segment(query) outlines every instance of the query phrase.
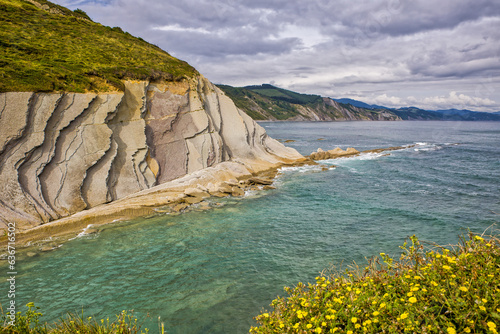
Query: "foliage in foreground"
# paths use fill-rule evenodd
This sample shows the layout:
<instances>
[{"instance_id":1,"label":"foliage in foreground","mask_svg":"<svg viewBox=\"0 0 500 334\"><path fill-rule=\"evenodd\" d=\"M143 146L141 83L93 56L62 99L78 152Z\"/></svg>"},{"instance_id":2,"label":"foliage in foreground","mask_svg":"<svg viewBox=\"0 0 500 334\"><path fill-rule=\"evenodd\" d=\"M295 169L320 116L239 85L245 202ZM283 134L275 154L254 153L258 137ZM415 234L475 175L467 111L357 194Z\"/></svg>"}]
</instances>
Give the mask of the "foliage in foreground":
<instances>
[{"instance_id":1,"label":"foliage in foreground","mask_svg":"<svg viewBox=\"0 0 500 334\"><path fill-rule=\"evenodd\" d=\"M448 249L438 246L433 249L425 250L416 237L411 237L411 246L402 245L403 253L399 260L395 261L386 254L380 253L383 263L375 259L363 270L346 270L345 275L322 275L316 278L316 284L307 284L300 283L294 288L285 288L288 298L280 297L272 302L273 311L263 313L255 318L261 326L251 328L250 333L404 333L497 333L500 329L500 240L496 237L485 237L470 234L467 241L464 237L458 246Z\"/></svg>"},{"instance_id":2,"label":"foliage in foreground","mask_svg":"<svg viewBox=\"0 0 500 334\"><path fill-rule=\"evenodd\" d=\"M143 331L137 318L131 314L125 311L116 316L115 321L110 321L109 318L98 321L91 317L84 318L83 315L69 314L65 319L61 319L61 321L50 326L45 323L41 323L40 319L43 315L33 303L28 303L25 313L18 312L15 318L14 326L9 325L10 318L2 312L0 316L0 333L11 334L64 334L69 333L92 334L145 334L149 332L146 327Z\"/></svg>"}]
</instances>

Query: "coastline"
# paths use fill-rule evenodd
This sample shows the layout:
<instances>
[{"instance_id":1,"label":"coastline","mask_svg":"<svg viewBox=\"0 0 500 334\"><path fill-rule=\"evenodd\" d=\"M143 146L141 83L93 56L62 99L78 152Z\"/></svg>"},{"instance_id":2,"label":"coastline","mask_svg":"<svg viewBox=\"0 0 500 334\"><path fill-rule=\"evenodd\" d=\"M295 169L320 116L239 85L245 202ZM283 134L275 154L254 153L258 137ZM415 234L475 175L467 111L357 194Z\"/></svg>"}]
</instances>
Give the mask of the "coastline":
<instances>
[{"instance_id":1,"label":"coastline","mask_svg":"<svg viewBox=\"0 0 500 334\"><path fill-rule=\"evenodd\" d=\"M228 161L206 168L154 187L128 196L119 200L109 203L100 205L57 220L16 233L16 245L23 251L28 248L43 252L50 251L57 248L63 243L82 234L91 234L97 232L99 226L122 221L159 214L180 214L186 211L195 204L201 204L203 211L211 208L205 200L209 198L233 196L243 196L246 190L262 190L273 189L272 183L280 168L319 164L318 161L346 157L353 157L361 154L378 153L410 148L416 145L408 145L361 151L351 148L344 150L337 148L327 151L320 149L301 159L270 165L257 162ZM5 252L7 245L7 240L4 235L0 241L0 251Z\"/></svg>"},{"instance_id":2,"label":"coastline","mask_svg":"<svg viewBox=\"0 0 500 334\"><path fill-rule=\"evenodd\" d=\"M204 200L212 197L243 196L246 189L261 190L272 189L272 182L281 167L299 166L317 163L305 156L304 158L271 165L267 164L233 161L223 162L211 167L206 168L165 183L128 196L119 200L97 206L54 221L21 231L16 233L16 248L23 249L34 247L39 251L43 252L55 249L61 244L83 233L88 234L96 232L96 228L102 225L163 213L182 213L194 204L205 203ZM4 252L7 247L7 236L2 236L0 240L0 251ZM207 204L204 209L210 209Z\"/></svg>"}]
</instances>

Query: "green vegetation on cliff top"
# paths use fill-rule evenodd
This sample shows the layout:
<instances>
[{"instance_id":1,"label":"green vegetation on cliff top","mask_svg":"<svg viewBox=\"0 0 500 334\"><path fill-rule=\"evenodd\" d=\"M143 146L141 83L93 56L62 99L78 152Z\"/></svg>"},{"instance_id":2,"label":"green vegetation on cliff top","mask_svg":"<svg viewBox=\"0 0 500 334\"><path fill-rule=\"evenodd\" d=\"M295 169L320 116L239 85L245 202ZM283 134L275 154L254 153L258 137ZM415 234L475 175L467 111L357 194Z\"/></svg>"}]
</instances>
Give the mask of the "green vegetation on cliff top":
<instances>
[{"instance_id":1,"label":"green vegetation on cliff top","mask_svg":"<svg viewBox=\"0 0 500 334\"><path fill-rule=\"evenodd\" d=\"M323 120L334 120L357 119L361 120L378 119L381 112L390 115L390 113L384 110L374 110L354 107L348 104L340 104L328 103L328 99L323 99L320 95L303 94L284 89L267 84L242 87L234 87L226 85L218 85L234 102L236 106L244 111L255 120L316 120L316 116ZM394 114L391 118L398 118ZM317 114L314 117L312 113Z\"/></svg>"},{"instance_id":2,"label":"green vegetation on cliff top","mask_svg":"<svg viewBox=\"0 0 500 334\"><path fill-rule=\"evenodd\" d=\"M357 106L347 103L343 103L316 95L303 94L284 89L267 84L242 87L234 87L226 85L218 85L234 102L236 106L245 112L255 120L320 120L324 121L341 120L436 120L471 121L500 121L500 116L492 113L478 112L469 111L464 113L443 113L425 110L413 107L395 109L385 108L370 108Z\"/></svg>"},{"instance_id":3,"label":"green vegetation on cliff top","mask_svg":"<svg viewBox=\"0 0 500 334\"><path fill-rule=\"evenodd\" d=\"M0 0L0 92L13 91L67 91L74 92L123 90L122 80L179 80L184 77L189 77L197 73L195 69L185 62L171 56L160 48L124 32L119 27L111 28L91 21L82 10L73 11L44 0Z\"/></svg>"},{"instance_id":4,"label":"green vegetation on cliff top","mask_svg":"<svg viewBox=\"0 0 500 334\"><path fill-rule=\"evenodd\" d=\"M268 85L243 87L239 88L226 85L218 85L234 102L236 106L244 111L255 120L266 120L270 116L278 120L285 120L291 118L300 114L295 104L305 104L306 99L301 99L301 94L296 93ZM287 93L293 93L293 95Z\"/></svg>"}]
</instances>

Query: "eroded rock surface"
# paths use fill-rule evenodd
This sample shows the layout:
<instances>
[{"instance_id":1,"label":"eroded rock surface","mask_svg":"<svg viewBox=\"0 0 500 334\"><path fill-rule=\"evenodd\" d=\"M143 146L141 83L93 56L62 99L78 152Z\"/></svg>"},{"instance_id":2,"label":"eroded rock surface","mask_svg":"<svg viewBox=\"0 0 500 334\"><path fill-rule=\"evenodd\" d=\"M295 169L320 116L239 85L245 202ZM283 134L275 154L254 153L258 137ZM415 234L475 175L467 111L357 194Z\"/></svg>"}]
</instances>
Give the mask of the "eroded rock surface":
<instances>
[{"instance_id":1,"label":"eroded rock surface","mask_svg":"<svg viewBox=\"0 0 500 334\"><path fill-rule=\"evenodd\" d=\"M339 157L354 156L360 154L360 152L354 148L350 147L345 150L340 149L342 148L337 147L337 148L331 150L325 151L320 148L315 152L312 152L308 157L314 160L323 160L339 158Z\"/></svg>"},{"instance_id":2,"label":"eroded rock surface","mask_svg":"<svg viewBox=\"0 0 500 334\"><path fill-rule=\"evenodd\" d=\"M15 222L20 230L27 229L147 190L181 177L227 161L240 163L250 174L303 159L298 152L269 137L263 128L235 106L229 98L205 78L199 77L174 83L125 82L125 92L96 94L58 93L25 93L13 92L0 94L0 183L3 187L0 197L0 229L10 222Z\"/></svg>"}]
</instances>

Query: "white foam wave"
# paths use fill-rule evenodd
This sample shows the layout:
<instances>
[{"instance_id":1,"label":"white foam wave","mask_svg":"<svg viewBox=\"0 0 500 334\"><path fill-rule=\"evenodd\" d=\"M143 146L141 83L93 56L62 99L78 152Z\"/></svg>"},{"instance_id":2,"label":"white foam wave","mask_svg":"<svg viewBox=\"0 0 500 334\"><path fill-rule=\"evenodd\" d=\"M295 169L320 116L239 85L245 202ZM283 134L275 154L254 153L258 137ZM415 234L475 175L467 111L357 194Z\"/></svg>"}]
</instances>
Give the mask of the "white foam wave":
<instances>
[{"instance_id":1,"label":"white foam wave","mask_svg":"<svg viewBox=\"0 0 500 334\"><path fill-rule=\"evenodd\" d=\"M318 165L305 165L307 166L302 166L284 167L280 168L279 171L280 173L284 173L297 172L301 173L312 172L317 172L322 170L322 166ZM329 161L327 160L323 161L320 161L323 163Z\"/></svg>"},{"instance_id":2,"label":"white foam wave","mask_svg":"<svg viewBox=\"0 0 500 334\"><path fill-rule=\"evenodd\" d=\"M377 153L369 152L371 153L362 153L358 155L354 156L350 156L337 158L335 159L325 160L325 162L327 161L333 163L341 163L345 161L357 161L372 160L377 159L384 156L387 156L388 154L387 152L383 152Z\"/></svg>"},{"instance_id":3,"label":"white foam wave","mask_svg":"<svg viewBox=\"0 0 500 334\"><path fill-rule=\"evenodd\" d=\"M94 224L90 224L86 226L78 235L73 238L67 240L69 241L89 235L88 231L89 229L94 227Z\"/></svg>"}]
</instances>

